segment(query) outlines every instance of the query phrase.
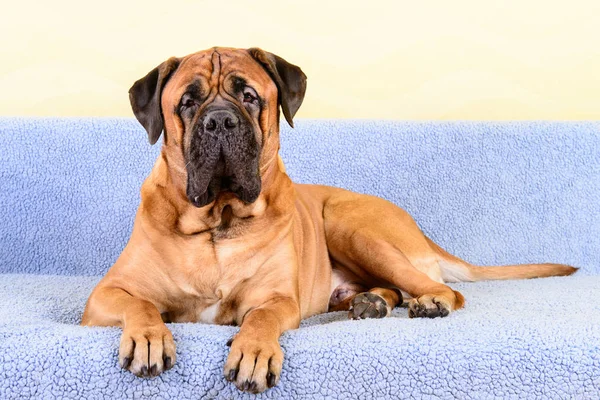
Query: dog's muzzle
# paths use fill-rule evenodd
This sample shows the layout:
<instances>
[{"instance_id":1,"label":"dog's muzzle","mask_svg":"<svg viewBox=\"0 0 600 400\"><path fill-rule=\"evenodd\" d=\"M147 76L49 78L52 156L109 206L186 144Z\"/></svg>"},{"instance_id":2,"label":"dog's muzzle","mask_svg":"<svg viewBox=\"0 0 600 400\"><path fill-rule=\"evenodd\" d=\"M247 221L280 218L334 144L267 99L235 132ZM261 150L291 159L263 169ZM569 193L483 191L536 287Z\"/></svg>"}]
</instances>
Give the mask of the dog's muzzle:
<instances>
[{"instance_id":1,"label":"dog's muzzle","mask_svg":"<svg viewBox=\"0 0 600 400\"><path fill-rule=\"evenodd\" d=\"M254 132L253 125L243 117L239 111L231 107L215 107L206 109L198 119L191 135L186 163L188 176L187 189L187 196L190 202L197 207L202 207L214 201L220 192L232 192L244 202L251 203L255 201L260 193L261 185L258 162L260 150Z\"/></svg>"}]
</instances>

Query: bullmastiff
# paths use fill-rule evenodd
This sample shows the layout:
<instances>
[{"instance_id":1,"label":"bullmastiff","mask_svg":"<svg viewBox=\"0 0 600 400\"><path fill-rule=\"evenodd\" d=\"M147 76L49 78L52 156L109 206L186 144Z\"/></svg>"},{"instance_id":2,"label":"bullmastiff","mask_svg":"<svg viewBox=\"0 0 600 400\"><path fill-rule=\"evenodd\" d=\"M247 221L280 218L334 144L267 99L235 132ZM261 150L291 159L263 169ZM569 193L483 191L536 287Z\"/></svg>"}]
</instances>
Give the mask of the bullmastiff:
<instances>
[{"instance_id":1,"label":"bullmastiff","mask_svg":"<svg viewBox=\"0 0 600 400\"><path fill-rule=\"evenodd\" d=\"M277 384L282 370L283 353L278 340L283 331L299 327L300 319L333 310L346 310L353 319L385 317L404 300L410 317L445 317L465 304L463 296L444 283L496 279L518 279L572 274L577 269L561 264L538 264L498 267L476 267L444 251L421 232L414 220L401 208L380 198L331 187L292 183L278 154L280 109L290 126L305 96L306 76L298 66L261 49L212 48L180 58L170 58L133 84L129 92L133 112L154 145L164 131L161 153L141 189L141 200L130 239L121 255L92 292L83 314L82 325L123 327L119 350L119 364L138 376L151 377L171 368L176 361L176 344L165 322L195 322L238 325L241 330L229 341L230 349L223 371L226 378L243 391L261 392Z\"/></svg>"}]
</instances>

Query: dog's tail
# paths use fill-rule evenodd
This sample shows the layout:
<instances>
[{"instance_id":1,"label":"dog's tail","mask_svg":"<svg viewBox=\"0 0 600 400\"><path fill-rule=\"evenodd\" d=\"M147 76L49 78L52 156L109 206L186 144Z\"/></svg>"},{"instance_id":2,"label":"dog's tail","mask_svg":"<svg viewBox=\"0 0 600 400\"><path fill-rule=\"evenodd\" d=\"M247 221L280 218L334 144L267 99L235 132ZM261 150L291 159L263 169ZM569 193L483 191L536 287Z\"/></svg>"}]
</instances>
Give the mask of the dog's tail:
<instances>
[{"instance_id":1,"label":"dog's tail","mask_svg":"<svg viewBox=\"0 0 600 400\"><path fill-rule=\"evenodd\" d=\"M554 276L567 276L574 273L579 269L568 265L547 263L541 264L529 264L485 267L472 265L461 259L447 252L428 238L426 237L429 244L434 251L439 257L439 262L444 282L469 282L485 280L500 280L521 279L538 278Z\"/></svg>"}]
</instances>

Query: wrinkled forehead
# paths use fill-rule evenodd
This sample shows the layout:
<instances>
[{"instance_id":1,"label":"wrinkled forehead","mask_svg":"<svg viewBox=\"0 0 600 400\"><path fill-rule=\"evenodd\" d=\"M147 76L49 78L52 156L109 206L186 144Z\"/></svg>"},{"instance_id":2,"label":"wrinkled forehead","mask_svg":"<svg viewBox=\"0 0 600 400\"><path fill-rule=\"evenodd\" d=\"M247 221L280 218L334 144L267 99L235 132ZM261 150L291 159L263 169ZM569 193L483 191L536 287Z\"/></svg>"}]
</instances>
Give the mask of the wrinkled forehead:
<instances>
[{"instance_id":1,"label":"wrinkled forehead","mask_svg":"<svg viewBox=\"0 0 600 400\"><path fill-rule=\"evenodd\" d=\"M256 90L263 92L263 96L269 96L276 90L276 86L266 71L257 61L253 59L247 51L240 49L214 48L186 56L182 60L177 70L165 87L165 91L174 92L180 92L192 83L198 83L205 88L217 88L235 77L243 78L245 82Z\"/></svg>"}]
</instances>

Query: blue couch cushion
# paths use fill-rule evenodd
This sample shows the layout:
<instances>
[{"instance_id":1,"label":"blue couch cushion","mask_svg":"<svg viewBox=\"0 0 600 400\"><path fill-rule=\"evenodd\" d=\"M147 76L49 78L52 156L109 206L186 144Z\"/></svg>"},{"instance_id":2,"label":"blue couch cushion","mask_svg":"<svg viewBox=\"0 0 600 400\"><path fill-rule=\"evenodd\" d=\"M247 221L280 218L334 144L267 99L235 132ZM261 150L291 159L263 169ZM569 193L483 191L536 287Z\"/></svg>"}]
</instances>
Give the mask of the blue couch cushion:
<instances>
[{"instance_id":1,"label":"blue couch cushion","mask_svg":"<svg viewBox=\"0 0 600 400\"><path fill-rule=\"evenodd\" d=\"M304 321L300 329L289 331L280 338L286 356L280 384L258 397L276 399L285 398L376 399L409 398L596 399L600 393L600 330L598 325L600 276L576 276L522 281L466 283L452 285L467 297L467 306L444 319L408 319L407 309L395 308L392 317L380 320L349 321L343 312L323 314ZM201 324L168 324L176 340L178 360L174 368L153 379L140 379L119 368L117 357L121 329L77 327L87 297L99 278L89 277L6 274L0 284L0 399L43 398L157 398L247 398L223 378L222 369L229 349L225 344L238 328Z\"/></svg>"}]
</instances>

